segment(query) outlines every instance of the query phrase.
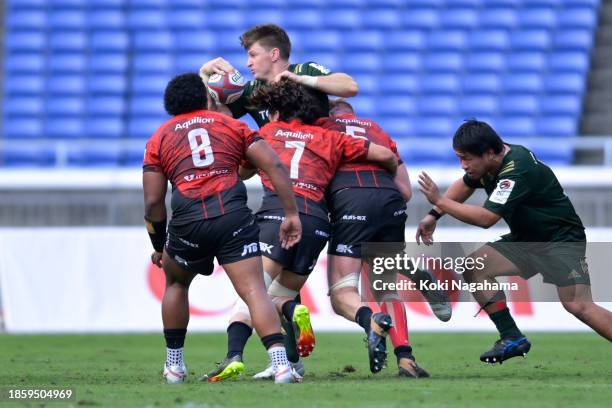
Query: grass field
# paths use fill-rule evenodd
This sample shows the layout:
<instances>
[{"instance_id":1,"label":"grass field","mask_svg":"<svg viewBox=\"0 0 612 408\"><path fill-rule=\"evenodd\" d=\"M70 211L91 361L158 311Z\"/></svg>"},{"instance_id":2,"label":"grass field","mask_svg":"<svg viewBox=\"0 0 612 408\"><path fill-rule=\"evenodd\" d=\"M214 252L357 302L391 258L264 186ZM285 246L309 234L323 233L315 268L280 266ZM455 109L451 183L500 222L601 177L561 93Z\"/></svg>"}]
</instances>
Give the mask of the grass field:
<instances>
[{"instance_id":1,"label":"grass field","mask_svg":"<svg viewBox=\"0 0 612 408\"><path fill-rule=\"evenodd\" d=\"M200 383L196 379L224 356L226 334L189 334L186 345L186 357L190 378L185 385L169 386L162 382L161 369L166 355L162 335L0 335L0 388L49 388L74 387L77 396L70 404L74 406L145 407L179 406L184 407L369 407L440 406L490 407L513 406L561 407L612 406L612 345L594 334L529 334L534 346L527 359L515 358L499 366L487 366L478 360L479 354L493 343L494 334L436 334L414 333L413 346L419 363L433 375L430 379L413 380L398 378L394 359L386 370L376 376L369 374L366 350L360 334L319 334L316 351L307 359L307 376L302 384L276 386L271 383L252 380L247 376L236 381L221 383ZM249 376L265 366L267 357L257 337L253 336L247 348L245 360ZM53 402L46 405L56 407L68 404ZM0 406L18 406L3 400ZM345 370L350 364L356 371ZM30 406L42 406L39 401Z\"/></svg>"}]
</instances>

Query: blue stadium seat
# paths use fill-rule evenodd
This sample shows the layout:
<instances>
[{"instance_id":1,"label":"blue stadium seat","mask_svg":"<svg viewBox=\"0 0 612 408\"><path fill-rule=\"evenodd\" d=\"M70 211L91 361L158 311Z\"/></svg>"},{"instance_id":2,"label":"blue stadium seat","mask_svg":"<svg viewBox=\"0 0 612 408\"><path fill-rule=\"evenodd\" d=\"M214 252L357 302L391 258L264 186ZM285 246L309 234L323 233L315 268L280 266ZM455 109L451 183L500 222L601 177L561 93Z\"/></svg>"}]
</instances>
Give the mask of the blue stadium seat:
<instances>
[{"instance_id":1,"label":"blue stadium seat","mask_svg":"<svg viewBox=\"0 0 612 408\"><path fill-rule=\"evenodd\" d=\"M303 58L297 59L298 58L293 58L294 61L303 62L309 62L311 61L328 68L333 71L336 71L340 68L342 59L339 55L332 53L310 53L307 59Z\"/></svg>"},{"instance_id":2,"label":"blue stadium seat","mask_svg":"<svg viewBox=\"0 0 612 408\"><path fill-rule=\"evenodd\" d=\"M537 158L539 160L550 166L555 166L559 165L564 166L572 163L574 154L574 146L568 141L566 141L561 138L558 143L529 143L529 149L533 151Z\"/></svg>"},{"instance_id":3,"label":"blue stadium seat","mask_svg":"<svg viewBox=\"0 0 612 408\"><path fill-rule=\"evenodd\" d=\"M550 33L546 30L522 30L513 32L510 38L511 47L515 50L540 50L545 51L550 47L551 43Z\"/></svg>"},{"instance_id":4,"label":"blue stadium seat","mask_svg":"<svg viewBox=\"0 0 612 408\"><path fill-rule=\"evenodd\" d=\"M126 54L110 53L100 53L98 54L91 54L89 61L89 70L94 73L103 72L110 72L117 73L126 71L128 66L128 62Z\"/></svg>"},{"instance_id":5,"label":"blue stadium seat","mask_svg":"<svg viewBox=\"0 0 612 408\"><path fill-rule=\"evenodd\" d=\"M79 8L87 5L87 0L48 0L49 6L52 8L56 8L54 7L61 8L59 7L68 8Z\"/></svg>"},{"instance_id":6,"label":"blue stadium seat","mask_svg":"<svg viewBox=\"0 0 612 408\"><path fill-rule=\"evenodd\" d=\"M5 42L5 46L8 51L28 52L26 51L35 52L42 52L46 45L46 38L45 34L41 32L31 31L25 32L20 31L16 32L10 32L6 33Z\"/></svg>"},{"instance_id":7,"label":"blue stadium seat","mask_svg":"<svg viewBox=\"0 0 612 408\"><path fill-rule=\"evenodd\" d=\"M322 30L316 32L308 33L307 37L307 41L303 41L301 45L301 49L305 51L335 51L341 46L341 42L340 33L333 31L326 31Z\"/></svg>"},{"instance_id":8,"label":"blue stadium seat","mask_svg":"<svg viewBox=\"0 0 612 408\"><path fill-rule=\"evenodd\" d=\"M121 156L120 162L121 166L130 167L142 167L143 163L144 152L145 146L144 148L145 143L143 141L143 146L139 147L133 146L123 149Z\"/></svg>"},{"instance_id":9,"label":"blue stadium seat","mask_svg":"<svg viewBox=\"0 0 612 408\"><path fill-rule=\"evenodd\" d=\"M577 117L581 114L581 98L576 95L556 95L554 96L540 97L540 109L543 115L563 115Z\"/></svg>"},{"instance_id":10,"label":"blue stadium seat","mask_svg":"<svg viewBox=\"0 0 612 408\"><path fill-rule=\"evenodd\" d=\"M545 29L549 30L555 27L557 23L557 17L554 10L550 8L527 8L518 12L518 20L520 28L535 29Z\"/></svg>"},{"instance_id":11,"label":"blue stadium seat","mask_svg":"<svg viewBox=\"0 0 612 408\"><path fill-rule=\"evenodd\" d=\"M457 114L458 109L456 100L454 97L444 96L434 96L432 97L423 97L418 99L417 106L419 112L421 116L440 116L444 115L449 116L453 116Z\"/></svg>"},{"instance_id":12,"label":"blue stadium seat","mask_svg":"<svg viewBox=\"0 0 612 408\"><path fill-rule=\"evenodd\" d=\"M80 51L86 51L88 44L86 32L80 31L56 31L51 33L49 41L49 46L52 50L71 51L75 52Z\"/></svg>"},{"instance_id":13,"label":"blue stadium seat","mask_svg":"<svg viewBox=\"0 0 612 408\"><path fill-rule=\"evenodd\" d=\"M354 53L345 55L340 60L340 70L343 72L354 73L376 73L380 69L381 63L380 56L376 53Z\"/></svg>"},{"instance_id":14,"label":"blue stadium seat","mask_svg":"<svg viewBox=\"0 0 612 408\"><path fill-rule=\"evenodd\" d=\"M499 101L500 109L502 115L533 115L537 114L539 108L538 97L531 95L517 95L503 96Z\"/></svg>"},{"instance_id":15,"label":"blue stadium seat","mask_svg":"<svg viewBox=\"0 0 612 408\"><path fill-rule=\"evenodd\" d=\"M121 95L125 93L127 89L127 79L125 75L109 74L96 75L94 78L88 78L87 85L88 94L103 95Z\"/></svg>"},{"instance_id":16,"label":"blue stadium seat","mask_svg":"<svg viewBox=\"0 0 612 408\"><path fill-rule=\"evenodd\" d=\"M45 61L43 56L38 53L32 54L17 54L5 55L5 65L6 71L10 73L14 72L23 73L30 72L28 73L33 73L42 71L45 66Z\"/></svg>"},{"instance_id":17,"label":"blue stadium seat","mask_svg":"<svg viewBox=\"0 0 612 408\"><path fill-rule=\"evenodd\" d=\"M377 105L374 98L370 97L359 97L355 98L351 98L350 102L358 116L369 118L374 118L377 114Z\"/></svg>"},{"instance_id":18,"label":"blue stadium seat","mask_svg":"<svg viewBox=\"0 0 612 408\"><path fill-rule=\"evenodd\" d=\"M47 120L44 127L45 136L54 139L70 139L83 138L85 135L85 127L82 118L68 118L55 116L51 116Z\"/></svg>"},{"instance_id":19,"label":"blue stadium seat","mask_svg":"<svg viewBox=\"0 0 612 408\"><path fill-rule=\"evenodd\" d=\"M115 167L120 164L121 150L119 146L111 145L95 145L86 147L69 146L67 154L67 166L88 167Z\"/></svg>"},{"instance_id":20,"label":"blue stadium seat","mask_svg":"<svg viewBox=\"0 0 612 408\"><path fill-rule=\"evenodd\" d=\"M147 139L151 137L152 135L167 118L167 116L161 117L156 117L136 115L130 118L128 124L128 137L133 138L142 139L146 138Z\"/></svg>"},{"instance_id":21,"label":"blue stadium seat","mask_svg":"<svg viewBox=\"0 0 612 408\"><path fill-rule=\"evenodd\" d=\"M105 9L114 8L119 8L124 6L125 4L125 0L89 0L88 3L92 8L107 8Z\"/></svg>"},{"instance_id":22,"label":"blue stadium seat","mask_svg":"<svg viewBox=\"0 0 612 408\"><path fill-rule=\"evenodd\" d=\"M136 96L130 100L129 112L133 115L136 114L146 116L155 116L157 115L162 116L166 114L164 107L163 101L160 97Z\"/></svg>"},{"instance_id":23,"label":"blue stadium seat","mask_svg":"<svg viewBox=\"0 0 612 408\"><path fill-rule=\"evenodd\" d=\"M464 94L473 94L477 95L490 94L495 94L499 92L501 88L501 81L499 76L495 74L490 74L475 74L465 75L460 79L462 89Z\"/></svg>"},{"instance_id":24,"label":"blue stadium seat","mask_svg":"<svg viewBox=\"0 0 612 408\"><path fill-rule=\"evenodd\" d=\"M145 8L143 9L155 8L160 9L166 7L169 2L171 1L167 0L132 0L129 5L133 8Z\"/></svg>"},{"instance_id":25,"label":"blue stadium seat","mask_svg":"<svg viewBox=\"0 0 612 408\"><path fill-rule=\"evenodd\" d=\"M87 102L87 112L89 117L100 116L111 116L123 115L125 112L126 99L120 96L96 96L88 98ZM157 98L158 103L162 104L161 98ZM139 98L134 97L133 100L138 100Z\"/></svg>"},{"instance_id":26,"label":"blue stadium seat","mask_svg":"<svg viewBox=\"0 0 612 408\"><path fill-rule=\"evenodd\" d=\"M425 48L425 37L422 31L410 30L403 30L399 31L396 31L385 33L385 47L387 51L418 51Z\"/></svg>"},{"instance_id":27,"label":"blue stadium seat","mask_svg":"<svg viewBox=\"0 0 612 408\"><path fill-rule=\"evenodd\" d=\"M461 71L463 67L462 53L440 52L442 53L432 53L424 57L423 64L426 70L433 73L438 72L454 72Z\"/></svg>"},{"instance_id":28,"label":"blue stadium seat","mask_svg":"<svg viewBox=\"0 0 612 408\"><path fill-rule=\"evenodd\" d=\"M265 24L269 23L274 24L281 26L285 26L285 16L280 10L268 9L256 9L244 14L244 21L241 24L237 23L232 27L242 27L240 26L250 27L261 24Z\"/></svg>"},{"instance_id":29,"label":"blue stadium seat","mask_svg":"<svg viewBox=\"0 0 612 408\"><path fill-rule=\"evenodd\" d=\"M433 29L439 26L439 15L437 10L429 8L419 8L402 11L400 17L402 26L407 29Z\"/></svg>"},{"instance_id":30,"label":"blue stadium seat","mask_svg":"<svg viewBox=\"0 0 612 408\"><path fill-rule=\"evenodd\" d=\"M379 83L375 77L371 75L367 74L357 74L352 76L357 83L359 87L359 95L366 96L370 96L376 94L380 91L384 93L382 86L386 81Z\"/></svg>"},{"instance_id":31,"label":"blue stadium seat","mask_svg":"<svg viewBox=\"0 0 612 408\"><path fill-rule=\"evenodd\" d=\"M48 98L46 104L46 111L49 116L57 117L64 116L76 117L83 114L85 110L84 101L80 94L75 96L60 96Z\"/></svg>"},{"instance_id":32,"label":"blue stadium seat","mask_svg":"<svg viewBox=\"0 0 612 408\"><path fill-rule=\"evenodd\" d=\"M554 48L558 50L567 50L586 51L590 50L593 44L593 33L588 30L564 30L555 32L553 39Z\"/></svg>"},{"instance_id":33,"label":"blue stadium seat","mask_svg":"<svg viewBox=\"0 0 612 408\"><path fill-rule=\"evenodd\" d=\"M217 10L213 9L207 13L206 20L206 28L213 30L220 29L220 30L229 28L234 29L241 29L246 26L245 18L245 14L242 10L222 9Z\"/></svg>"},{"instance_id":34,"label":"blue stadium seat","mask_svg":"<svg viewBox=\"0 0 612 408\"><path fill-rule=\"evenodd\" d=\"M553 137L566 136L575 136L577 133L577 118L573 116L554 116L550 117L546 117L538 119L536 128L538 136L549 136Z\"/></svg>"},{"instance_id":35,"label":"blue stadium seat","mask_svg":"<svg viewBox=\"0 0 612 408\"><path fill-rule=\"evenodd\" d=\"M506 65L502 53L498 52L483 52L477 53L475 52L468 55L465 61L465 66L468 71L475 72L499 72L505 69Z\"/></svg>"},{"instance_id":36,"label":"blue stadium seat","mask_svg":"<svg viewBox=\"0 0 612 408\"><path fill-rule=\"evenodd\" d=\"M517 24L517 16L515 11L510 8L492 8L486 7L479 13L478 23L478 27L482 29L513 29Z\"/></svg>"},{"instance_id":37,"label":"blue stadium seat","mask_svg":"<svg viewBox=\"0 0 612 408\"><path fill-rule=\"evenodd\" d=\"M12 96L4 99L4 110L5 114L10 115L38 115L42 114L44 101L40 98L36 96Z\"/></svg>"},{"instance_id":38,"label":"blue stadium seat","mask_svg":"<svg viewBox=\"0 0 612 408\"><path fill-rule=\"evenodd\" d=\"M465 96L460 99L458 104L461 115L466 118L472 117L489 116L495 115L498 111L498 98L491 96Z\"/></svg>"},{"instance_id":39,"label":"blue stadium seat","mask_svg":"<svg viewBox=\"0 0 612 408\"><path fill-rule=\"evenodd\" d=\"M85 93L85 79L83 76L67 75L55 75L47 78L47 92L52 95L81 95Z\"/></svg>"},{"instance_id":40,"label":"blue stadium seat","mask_svg":"<svg viewBox=\"0 0 612 408\"><path fill-rule=\"evenodd\" d=\"M10 144L9 145L5 145L0 154L0 164L4 167L49 167L55 165L55 152L49 147L39 145L23 144L18 144L14 145Z\"/></svg>"},{"instance_id":41,"label":"blue stadium seat","mask_svg":"<svg viewBox=\"0 0 612 408\"><path fill-rule=\"evenodd\" d=\"M6 81L4 83L4 90L7 94L23 96L30 95L42 94L45 90L43 78L39 75L14 75L8 76Z\"/></svg>"},{"instance_id":42,"label":"blue stadium seat","mask_svg":"<svg viewBox=\"0 0 612 408\"><path fill-rule=\"evenodd\" d=\"M170 78L163 75L142 75L131 78L131 85L130 89L133 93L141 95L162 95L168 82Z\"/></svg>"},{"instance_id":43,"label":"blue stadium seat","mask_svg":"<svg viewBox=\"0 0 612 408\"><path fill-rule=\"evenodd\" d=\"M507 67L509 71L518 73L523 72L545 72L546 66L546 61L545 54L540 52L518 52L516 53L511 53L507 55L505 66Z\"/></svg>"},{"instance_id":44,"label":"blue stadium seat","mask_svg":"<svg viewBox=\"0 0 612 408\"><path fill-rule=\"evenodd\" d=\"M419 90L420 81L418 80L417 76L409 74L401 74L399 73L393 76L393 80L388 81L384 80L380 81L375 81L375 83L380 92L383 97L387 95L409 95L417 93Z\"/></svg>"},{"instance_id":45,"label":"blue stadium seat","mask_svg":"<svg viewBox=\"0 0 612 408\"><path fill-rule=\"evenodd\" d=\"M589 7L595 9L599 7L601 2L601 0L564 0L565 5L568 7L582 7L580 6Z\"/></svg>"},{"instance_id":46,"label":"blue stadium seat","mask_svg":"<svg viewBox=\"0 0 612 408\"><path fill-rule=\"evenodd\" d=\"M487 6L494 7L516 7L520 5L522 5L521 4L523 0L483 0L486 2Z\"/></svg>"},{"instance_id":47,"label":"blue stadium seat","mask_svg":"<svg viewBox=\"0 0 612 408\"><path fill-rule=\"evenodd\" d=\"M390 97L385 96L377 98L377 105L379 114L386 116L396 116L401 115L410 116L414 114L416 110L415 106L415 102L413 98L409 97L401 96L392 96Z\"/></svg>"},{"instance_id":48,"label":"blue stadium seat","mask_svg":"<svg viewBox=\"0 0 612 408\"><path fill-rule=\"evenodd\" d=\"M458 78L456 75L448 74L434 74L430 75L422 75L419 79L421 92L428 95L447 94L455 94L459 92L460 88Z\"/></svg>"},{"instance_id":49,"label":"blue stadium seat","mask_svg":"<svg viewBox=\"0 0 612 408\"><path fill-rule=\"evenodd\" d=\"M167 23L168 27L175 31L179 31L183 30L186 31L201 30L206 27L205 20L205 13L198 10L188 9L182 9L180 10L173 10L168 13Z\"/></svg>"},{"instance_id":50,"label":"blue stadium seat","mask_svg":"<svg viewBox=\"0 0 612 408\"><path fill-rule=\"evenodd\" d=\"M497 119L495 122L495 128L496 130L502 138L509 137L520 137L535 136L535 131L534 120L530 117L503 117Z\"/></svg>"},{"instance_id":51,"label":"blue stadium seat","mask_svg":"<svg viewBox=\"0 0 612 408\"><path fill-rule=\"evenodd\" d=\"M360 51L377 51L384 47L385 43L385 37L380 31L354 31L352 32L343 33L341 42L344 48L347 52Z\"/></svg>"},{"instance_id":52,"label":"blue stadium seat","mask_svg":"<svg viewBox=\"0 0 612 408\"><path fill-rule=\"evenodd\" d=\"M97 51L114 51L119 52L128 50L129 45L129 37L127 32L121 31L102 31L100 32L94 32L91 34L90 45L91 49Z\"/></svg>"},{"instance_id":53,"label":"blue stadium seat","mask_svg":"<svg viewBox=\"0 0 612 408\"><path fill-rule=\"evenodd\" d=\"M16 114L5 119L3 124L4 130L4 134L7 139L38 139L44 137L42 122L39 116L29 116L23 117Z\"/></svg>"},{"instance_id":54,"label":"blue stadium seat","mask_svg":"<svg viewBox=\"0 0 612 408\"><path fill-rule=\"evenodd\" d=\"M549 57L549 70L556 72L575 72L584 74L588 71L590 62L588 54L583 52L561 52L559 53L552 53Z\"/></svg>"},{"instance_id":55,"label":"blue stadium seat","mask_svg":"<svg viewBox=\"0 0 612 408\"><path fill-rule=\"evenodd\" d=\"M114 139L118 139L123 137L125 133L125 122L122 116L117 116L113 117L99 117L87 119L86 136L91 138ZM141 162L142 160L142 150L141 152Z\"/></svg>"},{"instance_id":56,"label":"blue stadium seat","mask_svg":"<svg viewBox=\"0 0 612 408\"><path fill-rule=\"evenodd\" d=\"M560 12L558 20L559 21L559 25L562 29L577 28L581 28L591 30L597 25L597 13L590 8L569 8Z\"/></svg>"},{"instance_id":57,"label":"blue stadium seat","mask_svg":"<svg viewBox=\"0 0 612 408\"><path fill-rule=\"evenodd\" d=\"M487 0L445 0L444 3L447 7L451 8L464 7L476 8L482 6L483 2Z\"/></svg>"},{"instance_id":58,"label":"blue stadium seat","mask_svg":"<svg viewBox=\"0 0 612 408\"><path fill-rule=\"evenodd\" d=\"M386 30L393 30L399 28L401 24L399 14L396 9L377 9L373 8L368 10L366 18L363 18L361 22L361 26L367 29L375 29L383 31Z\"/></svg>"},{"instance_id":59,"label":"blue stadium seat","mask_svg":"<svg viewBox=\"0 0 612 408\"><path fill-rule=\"evenodd\" d=\"M405 115L396 116L383 117L379 119L377 123L381 126L383 130L389 134L395 141L401 145L401 138L406 136L410 136L414 134L413 124L411 120L407 119Z\"/></svg>"},{"instance_id":60,"label":"blue stadium seat","mask_svg":"<svg viewBox=\"0 0 612 408\"><path fill-rule=\"evenodd\" d=\"M48 24L51 30L80 30L86 28L86 22L85 13L81 11L77 10L61 10L59 11L50 11L48 19Z\"/></svg>"},{"instance_id":61,"label":"blue stadium seat","mask_svg":"<svg viewBox=\"0 0 612 408\"><path fill-rule=\"evenodd\" d=\"M98 10L90 11L87 15L87 25L90 29L97 30L120 30L125 28L126 24L126 16L124 12L118 9L116 10L111 10L105 9L103 10ZM190 14L196 14L195 12Z\"/></svg>"},{"instance_id":62,"label":"blue stadium seat","mask_svg":"<svg viewBox=\"0 0 612 408\"><path fill-rule=\"evenodd\" d=\"M157 53L155 54L136 54L133 59L133 69L139 73L164 73L169 74L173 69L173 59L171 55L167 53Z\"/></svg>"},{"instance_id":63,"label":"blue stadium seat","mask_svg":"<svg viewBox=\"0 0 612 408\"><path fill-rule=\"evenodd\" d=\"M476 11L471 9L444 9L440 14L439 20L440 22L440 26L449 29L458 29L467 30L472 29L478 26L478 16Z\"/></svg>"},{"instance_id":64,"label":"blue stadium seat","mask_svg":"<svg viewBox=\"0 0 612 408\"><path fill-rule=\"evenodd\" d=\"M509 42L508 35L505 31L497 30L480 30L471 32L468 37L468 44L471 49L479 51L502 51L508 48Z\"/></svg>"},{"instance_id":65,"label":"blue stadium seat","mask_svg":"<svg viewBox=\"0 0 612 408\"><path fill-rule=\"evenodd\" d=\"M323 26L323 16L317 10L305 9L300 9L296 10L285 10L283 17L283 26L287 29L318 29Z\"/></svg>"},{"instance_id":66,"label":"blue stadium seat","mask_svg":"<svg viewBox=\"0 0 612 408\"><path fill-rule=\"evenodd\" d=\"M536 73L526 73L524 74L510 74L502 76L502 85L504 92L509 94L518 93L531 93L535 94L541 91L543 86L541 76Z\"/></svg>"},{"instance_id":67,"label":"blue stadium seat","mask_svg":"<svg viewBox=\"0 0 612 408\"><path fill-rule=\"evenodd\" d=\"M246 0L206 0L205 6L209 9L234 8L233 9L246 7L245 6L250 2ZM256 0L251 3L254 7L256 4Z\"/></svg>"},{"instance_id":68,"label":"blue stadium seat","mask_svg":"<svg viewBox=\"0 0 612 408\"><path fill-rule=\"evenodd\" d=\"M175 42L177 50L184 51L188 51L211 52L220 45L216 41L219 37L210 31L203 31L199 30L197 31L185 31L177 33ZM237 43L237 37L233 39ZM203 59L202 62L206 62Z\"/></svg>"},{"instance_id":69,"label":"blue stadium seat","mask_svg":"<svg viewBox=\"0 0 612 408\"><path fill-rule=\"evenodd\" d=\"M133 48L136 52L159 51L170 52L174 47L174 36L168 31L155 30L157 31L144 31L136 32L133 37Z\"/></svg>"},{"instance_id":70,"label":"blue stadium seat","mask_svg":"<svg viewBox=\"0 0 612 408\"><path fill-rule=\"evenodd\" d=\"M85 70L87 66L87 62L84 53L53 53L48 56L47 65L49 71L65 73L79 73Z\"/></svg>"},{"instance_id":71,"label":"blue stadium seat","mask_svg":"<svg viewBox=\"0 0 612 408\"><path fill-rule=\"evenodd\" d=\"M416 117L413 119L414 127L414 136L421 137L419 136L428 137L440 137L451 138L455 131L457 126L452 120L445 116L440 117Z\"/></svg>"},{"instance_id":72,"label":"blue stadium seat","mask_svg":"<svg viewBox=\"0 0 612 408\"><path fill-rule=\"evenodd\" d=\"M558 74L556 75L548 75L545 80L545 89L547 93L552 94L558 93L575 94L581 95L585 88L586 79L583 75L577 74Z\"/></svg>"},{"instance_id":73,"label":"blue stadium seat","mask_svg":"<svg viewBox=\"0 0 612 408\"><path fill-rule=\"evenodd\" d=\"M420 56L418 53L393 53L391 54L385 54L382 59L382 66L385 71L392 72L397 72L404 73L418 71L421 67L422 64Z\"/></svg>"},{"instance_id":74,"label":"blue stadium seat","mask_svg":"<svg viewBox=\"0 0 612 408\"><path fill-rule=\"evenodd\" d=\"M178 56L175 57L175 73L193 72L197 72L204 62L208 61L218 56L216 53L212 54L200 52L196 52L190 53L181 52ZM239 71L244 72L246 71L240 67ZM165 78L168 80L171 78Z\"/></svg>"},{"instance_id":75,"label":"blue stadium seat","mask_svg":"<svg viewBox=\"0 0 612 408\"><path fill-rule=\"evenodd\" d=\"M555 8L563 5L564 0L531 0L527 1L523 1L525 9L526 8L531 8L538 9L544 7Z\"/></svg>"},{"instance_id":76,"label":"blue stadium seat","mask_svg":"<svg viewBox=\"0 0 612 408\"><path fill-rule=\"evenodd\" d=\"M361 28L361 13L355 9L332 9L330 10L326 10L322 15L322 24L326 29L351 30L357 27Z\"/></svg>"},{"instance_id":77,"label":"blue stadium seat","mask_svg":"<svg viewBox=\"0 0 612 408\"><path fill-rule=\"evenodd\" d=\"M240 35L242 34L242 30L225 30L221 31L207 32L214 36L212 39L214 47L218 52L225 51L234 51L232 52L242 51L239 40ZM296 48L294 44L294 39L291 35L292 44L292 48ZM177 44L180 44L180 36L178 42L177 40Z\"/></svg>"},{"instance_id":78,"label":"blue stadium seat","mask_svg":"<svg viewBox=\"0 0 612 408\"><path fill-rule=\"evenodd\" d=\"M359 8L365 5L368 2L365 0L329 0L325 2L328 7L335 8Z\"/></svg>"},{"instance_id":79,"label":"blue stadium seat","mask_svg":"<svg viewBox=\"0 0 612 408\"><path fill-rule=\"evenodd\" d=\"M165 11L161 10L156 10L149 9L145 10L132 10L127 13L127 22L128 28L135 30L145 30L149 29L152 30L164 28L166 23Z\"/></svg>"},{"instance_id":80,"label":"blue stadium seat","mask_svg":"<svg viewBox=\"0 0 612 408\"><path fill-rule=\"evenodd\" d=\"M26 30L37 30L45 28L47 23L47 15L44 11L34 10L28 10L26 11L22 10L12 11L9 9L5 18L5 22L9 31Z\"/></svg>"},{"instance_id":81,"label":"blue stadium seat","mask_svg":"<svg viewBox=\"0 0 612 408\"><path fill-rule=\"evenodd\" d=\"M287 4L288 0L253 0L248 2L250 3L250 4L253 8L270 7L280 8L285 6Z\"/></svg>"},{"instance_id":82,"label":"blue stadium seat","mask_svg":"<svg viewBox=\"0 0 612 408\"><path fill-rule=\"evenodd\" d=\"M426 46L428 50L437 51L460 51L464 49L466 45L466 35L461 31L439 30L431 32L427 38Z\"/></svg>"},{"instance_id":83,"label":"blue stadium seat","mask_svg":"<svg viewBox=\"0 0 612 408\"><path fill-rule=\"evenodd\" d=\"M401 144L398 146L398 150L402 158L407 164L409 167L414 168L414 166L443 166L456 163L457 159L456 156L449 143L438 143L430 144ZM434 135L444 137L449 136L446 132ZM398 143L401 143L401 139Z\"/></svg>"}]
</instances>

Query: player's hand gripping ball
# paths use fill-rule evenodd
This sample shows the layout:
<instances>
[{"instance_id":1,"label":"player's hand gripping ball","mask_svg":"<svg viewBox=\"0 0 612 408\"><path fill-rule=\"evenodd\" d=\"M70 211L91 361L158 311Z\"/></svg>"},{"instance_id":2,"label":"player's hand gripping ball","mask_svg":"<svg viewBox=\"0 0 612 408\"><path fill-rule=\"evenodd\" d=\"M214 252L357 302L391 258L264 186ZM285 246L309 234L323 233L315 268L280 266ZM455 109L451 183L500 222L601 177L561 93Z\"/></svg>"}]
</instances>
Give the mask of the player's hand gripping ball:
<instances>
[{"instance_id":1,"label":"player's hand gripping ball","mask_svg":"<svg viewBox=\"0 0 612 408\"><path fill-rule=\"evenodd\" d=\"M208 86L209 93L215 101L217 103L226 104L230 104L236 101L242 95L244 87L247 84L244 78L237 70L232 73L226 74L214 74L209 77Z\"/></svg>"}]
</instances>

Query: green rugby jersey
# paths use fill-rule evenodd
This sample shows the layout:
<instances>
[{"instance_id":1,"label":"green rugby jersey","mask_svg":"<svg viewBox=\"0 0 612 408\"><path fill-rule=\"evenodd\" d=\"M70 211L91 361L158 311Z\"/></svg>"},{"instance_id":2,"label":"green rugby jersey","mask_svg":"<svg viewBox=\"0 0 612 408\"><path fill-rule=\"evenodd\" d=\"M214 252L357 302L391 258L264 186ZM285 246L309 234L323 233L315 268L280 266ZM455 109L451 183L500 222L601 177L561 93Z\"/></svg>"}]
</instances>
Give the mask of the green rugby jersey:
<instances>
[{"instance_id":1,"label":"green rugby jersey","mask_svg":"<svg viewBox=\"0 0 612 408\"><path fill-rule=\"evenodd\" d=\"M231 111L234 118L239 118L248 113L255 121L260 128L264 125L269 122L268 112L265 110L260 111L256 109L249 109L249 98L256 90L266 84L263 80L252 80L247 83L244 89L243 93L240 98L231 104L227 105ZM290 64L287 70L298 75L321 76L326 76L330 74L330 70L325 67L314 62L308 62L301 64ZM318 92L318 96L322 105L326 112L329 110L329 102L327 94L323 92Z\"/></svg>"},{"instance_id":2,"label":"green rugby jersey","mask_svg":"<svg viewBox=\"0 0 612 408\"><path fill-rule=\"evenodd\" d=\"M499 173L493 178L487 175L479 180L470 179L466 174L463 179L466 185L473 188L484 188L488 196L483 207L501 216L510 228L512 238L517 241L530 242L577 242L585 240L584 227L572 204L551 169L537 159L531 151L521 145L509 145L511 149L504 158Z\"/></svg>"}]
</instances>

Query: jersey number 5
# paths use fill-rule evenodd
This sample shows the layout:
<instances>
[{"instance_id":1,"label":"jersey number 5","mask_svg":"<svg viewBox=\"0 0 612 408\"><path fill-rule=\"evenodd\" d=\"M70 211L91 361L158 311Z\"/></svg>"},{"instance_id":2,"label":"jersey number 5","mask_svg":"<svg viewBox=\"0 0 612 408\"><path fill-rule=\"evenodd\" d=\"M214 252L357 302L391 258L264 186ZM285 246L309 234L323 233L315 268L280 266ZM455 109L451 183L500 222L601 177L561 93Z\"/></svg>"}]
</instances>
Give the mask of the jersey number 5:
<instances>
[{"instance_id":1,"label":"jersey number 5","mask_svg":"<svg viewBox=\"0 0 612 408\"><path fill-rule=\"evenodd\" d=\"M304 151L305 142L299 141L285 141L285 148L295 148L296 150L291 160L290 171L290 179L298 179L299 175L299 163Z\"/></svg>"},{"instance_id":2,"label":"jersey number 5","mask_svg":"<svg viewBox=\"0 0 612 408\"><path fill-rule=\"evenodd\" d=\"M214 161L213 153L209 136L207 130L203 128L198 128L190 131L187 135L191 149L193 162L196 167L205 167L211 165ZM202 158L202 151L204 154L204 158Z\"/></svg>"}]
</instances>

